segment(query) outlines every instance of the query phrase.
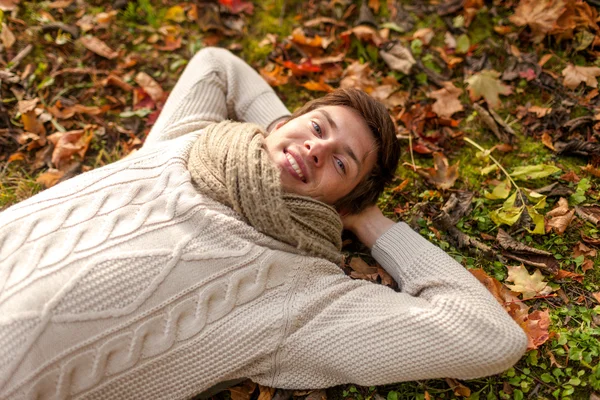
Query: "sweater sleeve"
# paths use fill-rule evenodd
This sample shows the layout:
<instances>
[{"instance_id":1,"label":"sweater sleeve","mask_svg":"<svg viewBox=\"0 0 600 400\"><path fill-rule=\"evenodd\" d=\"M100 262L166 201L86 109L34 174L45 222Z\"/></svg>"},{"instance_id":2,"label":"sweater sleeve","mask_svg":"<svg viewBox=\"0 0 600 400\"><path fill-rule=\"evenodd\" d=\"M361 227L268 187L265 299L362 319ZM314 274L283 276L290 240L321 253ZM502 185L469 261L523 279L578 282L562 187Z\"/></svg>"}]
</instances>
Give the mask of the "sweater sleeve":
<instances>
[{"instance_id":1,"label":"sweater sleeve","mask_svg":"<svg viewBox=\"0 0 600 400\"><path fill-rule=\"evenodd\" d=\"M485 288L467 271L444 252L414 232L405 223L398 223L378 239L372 254L402 287L399 293L385 286L350 279L340 274L327 276L326 265L312 266L305 283L297 296L298 304L296 328L291 330L283 345L274 385L286 388L312 388L351 383L367 386L387 384L403 381L449 377L463 379L469 379L500 373L514 364L525 352L527 341L525 334Z\"/></svg>"},{"instance_id":2,"label":"sweater sleeve","mask_svg":"<svg viewBox=\"0 0 600 400\"><path fill-rule=\"evenodd\" d=\"M255 70L242 60L225 49L208 47L200 51L192 58L170 95L159 117L148 136L146 144L171 139L204 128L210 123L230 119L245 122L252 122L266 128L275 120L290 114L287 109L272 89Z\"/></svg>"}]
</instances>

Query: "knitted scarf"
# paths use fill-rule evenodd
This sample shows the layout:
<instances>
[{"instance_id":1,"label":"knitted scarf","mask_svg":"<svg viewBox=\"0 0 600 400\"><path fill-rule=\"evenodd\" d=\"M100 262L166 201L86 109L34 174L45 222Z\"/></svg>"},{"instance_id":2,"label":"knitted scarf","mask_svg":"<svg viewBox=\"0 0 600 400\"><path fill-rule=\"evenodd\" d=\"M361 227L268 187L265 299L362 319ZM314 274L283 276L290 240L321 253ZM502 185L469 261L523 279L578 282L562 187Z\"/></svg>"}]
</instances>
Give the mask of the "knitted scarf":
<instances>
[{"instance_id":1,"label":"knitted scarf","mask_svg":"<svg viewBox=\"0 0 600 400\"><path fill-rule=\"evenodd\" d=\"M233 209L250 225L259 231L278 240L294 246L300 253L327 259L337 264L341 262L341 240L342 222L334 208L311 198L287 193L283 193L280 181L280 172L270 159L263 147L265 132L258 126L253 124L225 121L208 126L193 145L188 162L188 167L195 185L200 192Z\"/></svg>"}]
</instances>

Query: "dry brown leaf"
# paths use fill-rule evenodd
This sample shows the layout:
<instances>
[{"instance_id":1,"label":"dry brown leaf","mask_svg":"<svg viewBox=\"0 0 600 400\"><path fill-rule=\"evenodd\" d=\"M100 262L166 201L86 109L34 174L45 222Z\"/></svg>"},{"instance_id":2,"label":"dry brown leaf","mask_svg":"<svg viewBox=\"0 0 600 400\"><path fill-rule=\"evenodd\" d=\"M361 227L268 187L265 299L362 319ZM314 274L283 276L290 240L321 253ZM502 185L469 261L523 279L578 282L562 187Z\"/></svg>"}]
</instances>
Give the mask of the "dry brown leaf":
<instances>
[{"instance_id":1,"label":"dry brown leaf","mask_svg":"<svg viewBox=\"0 0 600 400\"><path fill-rule=\"evenodd\" d=\"M587 86L596 88L598 84L596 77L600 75L600 67L587 67L575 66L570 64L561 72L564 77L563 82L564 86L571 89L575 89L581 82L585 82Z\"/></svg>"},{"instance_id":2,"label":"dry brown leaf","mask_svg":"<svg viewBox=\"0 0 600 400\"><path fill-rule=\"evenodd\" d=\"M259 388L259 393L258 400L271 400L275 391L275 388L267 387L268 386L263 386L259 384L258 386Z\"/></svg>"},{"instance_id":3,"label":"dry brown leaf","mask_svg":"<svg viewBox=\"0 0 600 400\"><path fill-rule=\"evenodd\" d=\"M578 216L583 219L597 225L600 225L600 206L593 205L589 206L575 206L575 210Z\"/></svg>"},{"instance_id":4,"label":"dry brown leaf","mask_svg":"<svg viewBox=\"0 0 600 400\"><path fill-rule=\"evenodd\" d=\"M451 188L454 184L459 175L459 162L451 166L449 164L447 159L442 152L433 152L434 163L434 167L417 169L417 173L425 178L439 189L444 190Z\"/></svg>"},{"instance_id":5,"label":"dry brown leaf","mask_svg":"<svg viewBox=\"0 0 600 400\"><path fill-rule=\"evenodd\" d=\"M529 113L530 112L535 113L538 118L541 118L549 114L552 110L552 108L541 107L537 106L532 106L528 108Z\"/></svg>"},{"instance_id":6,"label":"dry brown leaf","mask_svg":"<svg viewBox=\"0 0 600 400\"><path fill-rule=\"evenodd\" d=\"M596 257L597 253L596 249L593 249L581 242L578 242L574 247L572 255L573 258L575 258L582 255L586 257L590 257L592 258Z\"/></svg>"},{"instance_id":7,"label":"dry brown leaf","mask_svg":"<svg viewBox=\"0 0 600 400\"><path fill-rule=\"evenodd\" d=\"M552 292L553 290L547 283L542 281L544 278L540 271L536 269L534 273L530 275L527 270L523 265L518 266L507 266L508 274L506 281L513 282L513 285L505 284L511 291L523 294L523 299L525 300L530 299L536 296L544 296Z\"/></svg>"},{"instance_id":8,"label":"dry brown leaf","mask_svg":"<svg viewBox=\"0 0 600 400\"><path fill-rule=\"evenodd\" d=\"M382 58L390 68L394 70L399 71L405 74L409 74L413 66L416 62L411 53L409 49L397 42L395 43L390 43L389 45L385 46L384 50L380 50L380 54Z\"/></svg>"},{"instance_id":9,"label":"dry brown leaf","mask_svg":"<svg viewBox=\"0 0 600 400\"><path fill-rule=\"evenodd\" d=\"M574 280L580 283L582 283L584 278L584 275L560 269L558 272L555 276L554 279L559 280L566 279L564 278L569 278Z\"/></svg>"},{"instance_id":10,"label":"dry brown leaf","mask_svg":"<svg viewBox=\"0 0 600 400\"><path fill-rule=\"evenodd\" d=\"M600 178L600 168L595 168L590 164L589 164L584 167L580 167L581 169L582 170L587 172L592 175Z\"/></svg>"},{"instance_id":11,"label":"dry brown leaf","mask_svg":"<svg viewBox=\"0 0 600 400\"><path fill-rule=\"evenodd\" d=\"M554 229L555 233L562 235L568 226L574 218L575 210L569 211L568 205L568 201L564 198L561 197L558 202L555 208L550 211L545 215L552 218L546 221L545 227L547 234L550 230Z\"/></svg>"},{"instance_id":12,"label":"dry brown leaf","mask_svg":"<svg viewBox=\"0 0 600 400\"><path fill-rule=\"evenodd\" d=\"M52 163L59 169L71 160L72 155L78 154L80 158L84 157L93 136L89 130L82 129L65 132L57 132L48 136L48 140L54 144L54 149L52 155Z\"/></svg>"},{"instance_id":13,"label":"dry brown leaf","mask_svg":"<svg viewBox=\"0 0 600 400\"><path fill-rule=\"evenodd\" d=\"M379 85L369 94L374 98L384 104L388 109L392 109L398 106L404 106L408 98L408 93L401 91L397 91L398 86L386 85Z\"/></svg>"},{"instance_id":14,"label":"dry brown leaf","mask_svg":"<svg viewBox=\"0 0 600 400\"><path fill-rule=\"evenodd\" d=\"M567 1L565 10L556 22L550 34L556 35L558 39L568 39L573 38L575 29L583 30L590 29L598 31L596 23L598 13L596 9L591 7L588 3L580 0L571 0Z\"/></svg>"},{"instance_id":15,"label":"dry brown leaf","mask_svg":"<svg viewBox=\"0 0 600 400\"><path fill-rule=\"evenodd\" d=\"M540 42L546 34L553 29L556 22L565 9L565 2L562 0L521 0L515 10L514 15L510 16L509 20L517 26L529 26L533 34L532 40L535 42Z\"/></svg>"},{"instance_id":16,"label":"dry brown leaf","mask_svg":"<svg viewBox=\"0 0 600 400\"><path fill-rule=\"evenodd\" d=\"M82 44L89 50L105 58L112 59L116 58L119 54L118 52L113 50L105 43L99 39L95 37L90 35L86 35L79 39Z\"/></svg>"},{"instance_id":17,"label":"dry brown leaf","mask_svg":"<svg viewBox=\"0 0 600 400\"><path fill-rule=\"evenodd\" d=\"M600 292L594 292L596 293L592 293L592 295L597 302L600 303Z\"/></svg>"},{"instance_id":18,"label":"dry brown leaf","mask_svg":"<svg viewBox=\"0 0 600 400\"><path fill-rule=\"evenodd\" d=\"M367 275L377 273L377 268L376 266L372 266L366 263L362 258L358 257L353 257L349 264L353 271L355 271L359 273Z\"/></svg>"},{"instance_id":19,"label":"dry brown leaf","mask_svg":"<svg viewBox=\"0 0 600 400\"><path fill-rule=\"evenodd\" d=\"M590 259L584 259L584 260L581 266L582 270L584 273L588 271L589 270L594 269L594 262Z\"/></svg>"},{"instance_id":20,"label":"dry brown leaf","mask_svg":"<svg viewBox=\"0 0 600 400\"><path fill-rule=\"evenodd\" d=\"M360 41L373 43L375 46L379 47L384 41L377 30L370 26L364 25L359 25L340 34L340 37L346 37L352 34L354 34Z\"/></svg>"},{"instance_id":21,"label":"dry brown leaf","mask_svg":"<svg viewBox=\"0 0 600 400\"><path fill-rule=\"evenodd\" d=\"M423 45L427 45L430 43L434 36L434 32L432 28L420 28L412 35L413 39L419 39L422 43Z\"/></svg>"},{"instance_id":22,"label":"dry brown leaf","mask_svg":"<svg viewBox=\"0 0 600 400\"><path fill-rule=\"evenodd\" d=\"M467 387L463 385L458 381L456 379L450 378L445 378L445 380L450 387L453 391L455 396L464 397L469 397L471 394L471 390Z\"/></svg>"},{"instance_id":23,"label":"dry brown leaf","mask_svg":"<svg viewBox=\"0 0 600 400\"><path fill-rule=\"evenodd\" d=\"M538 310L528 315L527 320L521 323L520 326L525 332L528 338L528 344L527 349L530 350L538 348L549 339L549 334L548 329L550 324L549 311L547 310L542 311Z\"/></svg>"},{"instance_id":24,"label":"dry brown leaf","mask_svg":"<svg viewBox=\"0 0 600 400\"><path fill-rule=\"evenodd\" d=\"M256 388L257 384L248 379L241 384L233 387L229 388L231 400L250 400L251 397Z\"/></svg>"},{"instance_id":25,"label":"dry brown leaf","mask_svg":"<svg viewBox=\"0 0 600 400\"><path fill-rule=\"evenodd\" d=\"M145 92L149 95L154 102L159 102L163 100L165 94L163 90L159 84L149 75L144 72L139 72L135 77L134 81L141 87L143 88Z\"/></svg>"},{"instance_id":26,"label":"dry brown leaf","mask_svg":"<svg viewBox=\"0 0 600 400\"><path fill-rule=\"evenodd\" d=\"M59 180L63 177L64 173L58 170L53 169L49 169L48 171L39 175L36 180L37 183L42 184L46 188L51 187L58 183Z\"/></svg>"},{"instance_id":27,"label":"dry brown leaf","mask_svg":"<svg viewBox=\"0 0 600 400\"><path fill-rule=\"evenodd\" d=\"M4 23L2 23L0 29L0 39L5 48L9 48L10 49L13 45L15 43L16 39L14 35L7 25Z\"/></svg>"},{"instance_id":28,"label":"dry brown leaf","mask_svg":"<svg viewBox=\"0 0 600 400\"><path fill-rule=\"evenodd\" d=\"M504 250L502 254L507 257L544 270L551 274L556 274L559 269L560 264L553 255L549 252L531 247L517 241L502 229L498 229L497 238L498 243Z\"/></svg>"},{"instance_id":29,"label":"dry brown leaf","mask_svg":"<svg viewBox=\"0 0 600 400\"><path fill-rule=\"evenodd\" d=\"M547 147L554 151L556 151L553 145L553 142L551 137L548 133L547 131L544 131L541 138L542 143Z\"/></svg>"},{"instance_id":30,"label":"dry brown leaf","mask_svg":"<svg viewBox=\"0 0 600 400\"><path fill-rule=\"evenodd\" d=\"M358 88L370 94L378 84L376 80L372 76L372 71L368 64L362 64L357 61L355 61L347 67L340 83L340 88Z\"/></svg>"},{"instance_id":31,"label":"dry brown leaf","mask_svg":"<svg viewBox=\"0 0 600 400\"><path fill-rule=\"evenodd\" d=\"M445 118L450 118L455 113L463 110L464 108L458 97L462 94L463 90L455 87L451 82L443 82L444 86L442 89L429 93L428 97L432 98L437 100L432 107L432 111L436 113L439 116Z\"/></svg>"},{"instance_id":32,"label":"dry brown leaf","mask_svg":"<svg viewBox=\"0 0 600 400\"><path fill-rule=\"evenodd\" d=\"M294 29L291 36L291 40L296 43L302 45L312 47L325 48L327 46L323 47L323 38L316 34L314 38L308 38L305 34L303 29L298 27Z\"/></svg>"}]
</instances>

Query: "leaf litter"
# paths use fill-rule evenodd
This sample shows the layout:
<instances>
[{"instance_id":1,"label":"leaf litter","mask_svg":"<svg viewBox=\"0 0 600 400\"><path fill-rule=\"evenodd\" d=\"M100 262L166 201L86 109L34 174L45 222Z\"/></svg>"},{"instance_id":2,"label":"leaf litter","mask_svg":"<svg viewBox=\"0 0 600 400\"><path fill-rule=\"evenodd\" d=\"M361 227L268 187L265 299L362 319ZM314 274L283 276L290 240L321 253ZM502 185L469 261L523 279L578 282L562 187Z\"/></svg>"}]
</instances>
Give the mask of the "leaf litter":
<instances>
[{"instance_id":1,"label":"leaf litter","mask_svg":"<svg viewBox=\"0 0 600 400\"><path fill-rule=\"evenodd\" d=\"M600 278L597 274L600 212L597 179L600 175L600 97L598 91L600 40L597 8L590 2L574 0L460 1L437 2L363 1L284 2L284 6L238 0L206 2L116 2L102 5L65 1L40 3L0 0L0 161L0 209L78 173L115 161L140 147L186 63L197 49L211 45L226 47L249 60L292 110L311 98L340 87L358 87L385 104L396 125L406 167L396 171L398 178L379 201L385 213L406 221L473 271L483 266L488 283L484 283L527 333L530 348L541 360L565 372L565 366L584 372L587 386L573 385L569 374L547 380L529 355L518 366L530 369L537 380L516 380L496 375L489 392L528 397L569 397L569 385L579 394L589 395L593 382L586 377L594 372L584 365L598 365L598 357L586 361L593 350L572 349L575 335L578 343L599 325ZM396 288L391 276L364 254L355 239L345 240L352 261L344 269L352 277ZM232 398L269 400L292 395L325 398L326 392L284 392L245 383L230 392ZM417 389L429 396L451 387L456 398L487 389L478 382L430 381ZM520 299L501 282L509 283L509 260L520 262L538 275L523 272L511 283L532 298ZM579 313L589 325L573 325ZM474 151L469 141L486 145ZM567 316L567 307L581 307Z\"/></svg>"}]
</instances>

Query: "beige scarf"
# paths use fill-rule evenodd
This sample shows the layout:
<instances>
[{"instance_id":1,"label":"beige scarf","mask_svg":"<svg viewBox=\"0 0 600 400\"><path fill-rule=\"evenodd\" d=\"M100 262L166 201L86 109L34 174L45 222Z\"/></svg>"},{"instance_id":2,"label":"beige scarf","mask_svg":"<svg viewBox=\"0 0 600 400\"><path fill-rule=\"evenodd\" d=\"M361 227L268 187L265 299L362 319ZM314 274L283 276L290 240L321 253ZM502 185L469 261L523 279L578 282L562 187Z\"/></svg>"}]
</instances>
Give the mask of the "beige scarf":
<instances>
[{"instance_id":1,"label":"beige scarf","mask_svg":"<svg viewBox=\"0 0 600 400\"><path fill-rule=\"evenodd\" d=\"M311 198L282 192L279 169L273 164L263 147L265 132L255 124L225 121L208 126L193 145L188 163L188 169L197 188L200 192L230 207L242 216L247 223L263 233L297 248L300 254L306 254L327 259L337 264L341 263L341 239L342 223L338 214L334 208Z\"/></svg>"}]
</instances>

